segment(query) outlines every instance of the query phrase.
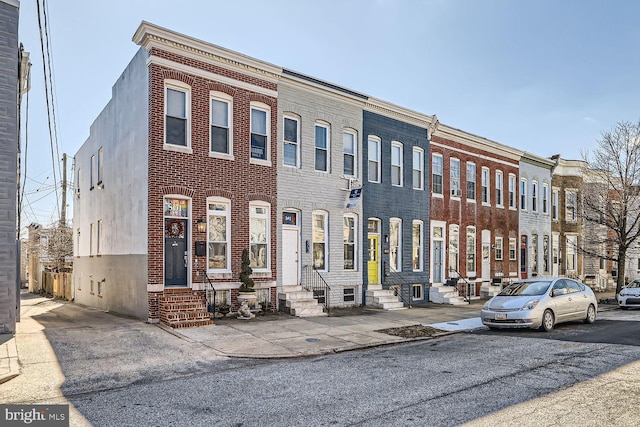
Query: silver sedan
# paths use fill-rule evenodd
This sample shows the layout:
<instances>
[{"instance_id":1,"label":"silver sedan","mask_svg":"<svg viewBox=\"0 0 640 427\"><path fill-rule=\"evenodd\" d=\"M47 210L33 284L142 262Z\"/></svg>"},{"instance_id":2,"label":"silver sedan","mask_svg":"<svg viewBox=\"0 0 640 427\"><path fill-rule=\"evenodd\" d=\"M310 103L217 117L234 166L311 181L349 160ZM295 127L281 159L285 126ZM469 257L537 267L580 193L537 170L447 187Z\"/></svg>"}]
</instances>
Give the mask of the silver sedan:
<instances>
[{"instance_id":1,"label":"silver sedan","mask_svg":"<svg viewBox=\"0 0 640 427\"><path fill-rule=\"evenodd\" d=\"M482 323L492 329L503 328L530 328L551 331L557 323L578 320L582 320L586 323L594 323L596 319L597 307L597 300L591 288L577 281L566 278L537 278L518 281L506 287L484 305L481 311Z\"/></svg>"}]
</instances>

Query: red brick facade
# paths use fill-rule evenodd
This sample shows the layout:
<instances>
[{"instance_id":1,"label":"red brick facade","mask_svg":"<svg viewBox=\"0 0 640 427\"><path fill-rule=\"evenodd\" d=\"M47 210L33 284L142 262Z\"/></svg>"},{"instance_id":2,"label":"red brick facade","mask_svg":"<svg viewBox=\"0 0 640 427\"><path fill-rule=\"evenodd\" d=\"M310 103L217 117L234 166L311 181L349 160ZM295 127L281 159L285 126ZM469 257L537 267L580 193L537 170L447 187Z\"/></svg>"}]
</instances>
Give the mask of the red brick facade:
<instances>
[{"instance_id":1,"label":"red brick facade","mask_svg":"<svg viewBox=\"0 0 640 427\"><path fill-rule=\"evenodd\" d=\"M274 83L212 64L181 56L154 48L150 51L152 56L195 68L204 72L191 75L179 70L169 69L152 62L149 66L149 110L148 231L148 275L149 285L164 285L164 230L163 199L166 194L182 195L191 199L190 215L191 239L189 246L191 262L198 261L198 272L194 266L186 285L205 282L201 272L207 266L206 257L195 257L195 241L206 241L206 233L197 231L195 220L206 217L206 198L212 196L223 196L231 201L231 225L232 235L230 246L232 277L224 280L237 282L240 270L242 250L249 247L249 203L254 200L270 203L270 265L271 277L254 278L256 282L271 281L275 283L276 273L276 231L277 197L276 186L277 98L204 78L202 74L210 73L273 91L277 88ZM165 82L168 78L182 82L190 86L191 136L191 154L163 149L164 135ZM233 98L233 160L210 157L210 95L212 91L223 92ZM250 102L260 102L271 107L269 157L272 167L250 163ZM149 292L149 319L159 319L158 299L161 295L156 292Z\"/></svg>"}]
</instances>

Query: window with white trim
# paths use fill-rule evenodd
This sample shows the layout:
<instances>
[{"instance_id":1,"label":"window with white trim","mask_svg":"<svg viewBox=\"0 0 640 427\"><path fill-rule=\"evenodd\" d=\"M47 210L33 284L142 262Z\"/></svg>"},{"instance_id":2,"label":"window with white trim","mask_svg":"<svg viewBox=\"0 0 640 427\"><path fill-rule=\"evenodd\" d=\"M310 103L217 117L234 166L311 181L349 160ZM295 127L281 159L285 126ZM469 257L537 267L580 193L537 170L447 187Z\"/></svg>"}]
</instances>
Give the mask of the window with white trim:
<instances>
[{"instance_id":1,"label":"window with white trim","mask_svg":"<svg viewBox=\"0 0 640 427\"><path fill-rule=\"evenodd\" d=\"M532 181L532 195L531 193L532 199L531 208L532 212L537 212L538 210L538 182L536 181Z\"/></svg>"},{"instance_id":2,"label":"window with white trim","mask_svg":"<svg viewBox=\"0 0 640 427\"><path fill-rule=\"evenodd\" d=\"M377 137L369 136L368 141L368 181L378 183L380 182L380 151L381 141Z\"/></svg>"},{"instance_id":3,"label":"window with white trim","mask_svg":"<svg viewBox=\"0 0 640 427\"><path fill-rule=\"evenodd\" d=\"M328 270L328 263L327 244L328 238L327 234L328 230L328 214L324 211L313 211L312 216L312 241L313 261L313 265L316 269L324 271Z\"/></svg>"},{"instance_id":4,"label":"window with white trim","mask_svg":"<svg viewBox=\"0 0 640 427\"><path fill-rule=\"evenodd\" d=\"M391 182L393 186L403 186L403 144L397 141L393 141L391 147Z\"/></svg>"},{"instance_id":5,"label":"window with white trim","mask_svg":"<svg viewBox=\"0 0 640 427\"><path fill-rule=\"evenodd\" d=\"M443 195L443 156L439 154L432 154L432 193Z\"/></svg>"},{"instance_id":6,"label":"window with white trim","mask_svg":"<svg viewBox=\"0 0 640 427\"><path fill-rule=\"evenodd\" d=\"M565 190L565 207L566 205L565 214L565 220L573 222L577 220L577 192L574 190Z\"/></svg>"},{"instance_id":7,"label":"window with white trim","mask_svg":"<svg viewBox=\"0 0 640 427\"><path fill-rule=\"evenodd\" d=\"M452 197L461 197L460 168L460 160L456 158L450 158L450 193Z\"/></svg>"},{"instance_id":8,"label":"window with white trim","mask_svg":"<svg viewBox=\"0 0 640 427\"><path fill-rule=\"evenodd\" d=\"M412 226L412 263L413 271L423 271L423 221L418 220L414 220Z\"/></svg>"},{"instance_id":9,"label":"window with white trim","mask_svg":"<svg viewBox=\"0 0 640 427\"><path fill-rule=\"evenodd\" d=\"M413 284L412 287L412 300L422 300L424 299L423 292L424 294L424 289L423 285L419 284Z\"/></svg>"},{"instance_id":10,"label":"window with white trim","mask_svg":"<svg viewBox=\"0 0 640 427\"><path fill-rule=\"evenodd\" d=\"M267 271L270 267L270 206L267 202L256 201L250 203L250 221L249 228L250 246L249 250L250 262L250 267L255 271Z\"/></svg>"},{"instance_id":11,"label":"window with white trim","mask_svg":"<svg viewBox=\"0 0 640 427\"><path fill-rule=\"evenodd\" d=\"M390 218L389 244L390 254L390 267L392 270L397 272L402 271L401 246L402 248L401 235L401 218Z\"/></svg>"},{"instance_id":12,"label":"window with white trim","mask_svg":"<svg viewBox=\"0 0 640 427\"><path fill-rule=\"evenodd\" d=\"M521 178L520 185L520 208L523 212L527 210L527 181L525 178Z\"/></svg>"},{"instance_id":13,"label":"window with white trim","mask_svg":"<svg viewBox=\"0 0 640 427\"><path fill-rule=\"evenodd\" d=\"M503 237L501 236L496 236L495 239L494 252L495 260L498 261L502 261L503 259Z\"/></svg>"},{"instance_id":14,"label":"window with white trim","mask_svg":"<svg viewBox=\"0 0 640 427\"><path fill-rule=\"evenodd\" d=\"M557 189L553 189L552 196L552 219L554 220L558 220L559 206L559 192Z\"/></svg>"},{"instance_id":15,"label":"window with white trim","mask_svg":"<svg viewBox=\"0 0 640 427\"><path fill-rule=\"evenodd\" d=\"M319 123L315 123L315 171L330 172L330 130L328 125Z\"/></svg>"},{"instance_id":16,"label":"window with white trim","mask_svg":"<svg viewBox=\"0 0 640 427\"><path fill-rule=\"evenodd\" d=\"M210 127L210 152L229 155L233 154L232 141L232 98L224 93L214 92L210 94L210 108L211 114L210 118L211 122Z\"/></svg>"},{"instance_id":17,"label":"window with white trim","mask_svg":"<svg viewBox=\"0 0 640 427\"><path fill-rule=\"evenodd\" d=\"M548 201L549 193L549 187L547 183L543 183L542 192L542 212L545 214L549 213L548 212L548 208L549 200Z\"/></svg>"},{"instance_id":18,"label":"window with white trim","mask_svg":"<svg viewBox=\"0 0 640 427\"><path fill-rule=\"evenodd\" d=\"M207 267L208 271L217 272L227 272L231 270L230 261L231 223L230 217L231 213L230 199L222 198L212 197L207 199Z\"/></svg>"},{"instance_id":19,"label":"window with white trim","mask_svg":"<svg viewBox=\"0 0 640 427\"><path fill-rule=\"evenodd\" d=\"M265 161L269 161L270 139L270 133L271 111L269 106L261 103L251 103L250 127L251 131L250 138L250 156L251 160Z\"/></svg>"},{"instance_id":20,"label":"window with white trim","mask_svg":"<svg viewBox=\"0 0 640 427\"><path fill-rule=\"evenodd\" d=\"M504 183L503 180L503 172L501 171L496 171L496 188L495 186L496 194L496 205L500 207L504 207L503 192Z\"/></svg>"},{"instance_id":21,"label":"window with white trim","mask_svg":"<svg viewBox=\"0 0 640 427\"><path fill-rule=\"evenodd\" d=\"M577 270L577 258L578 236L576 235L566 235L566 270L572 272Z\"/></svg>"},{"instance_id":22,"label":"window with white trim","mask_svg":"<svg viewBox=\"0 0 640 427\"><path fill-rule=\"evenodd\" d=\"M481 181L482 189L482 203L487 205L490 204L490 172L488 167L482 167L481 177L482 183Z\"/></svg>"},{"instance_id":23,"label":"window with white trim","mask_svg":"<svg viewBox=\"0 0 640 427\"><path fill-rule=\"evenodd\" d=\"M422 190L424 189L424 150L419 147L413 147L413 189Z\"/></svg>"},{"instance_id":24,"label":"window with white trim","mask_svg":"<svg viewBox=\"0 0 640 427\"><path fill-rule=\"evenodd\" d=\"M357 132L349 130L343 130L343 174L346 176L353 177L357 177L357 163L358 165L357 156Z\"/></svg>"},{"instance_id":25,"label":"window with white trim","mask_svg":"<svg viewBox=\"0 0 640 427\"><path fill-rule=\"evenodd\" d=\"M356 265L357 267L357 217L352 214L345 214L343 218L343 233L344 261L343 266L344 270L357 270Z\"/></svg>"},{"instance_id":26,"label":"window with white trim","mask_svg":"<svg viewBox=\"0 0 640 427\"><path fill-rule=\"evenodd\" d=\"M283 156L283 165L299 168L300 166L300 122L298 118L293 116L285 116L283 125L284 127Z\"/></svg>"},{"instance_id":27,"label":"window with white trim","mask_svg":"<svg viewBox=\"0 0 640 427\"><path fill-rule=\"evenodd\" d=\"M543 271L546 273L550 272L549 271L549 258L550 254L549 250L550 240L548 235L544 235L543 238Z\"/></svg>"},{"instance_id":28,"label":"window with white trim","mask_svg":"<svg viewBox=\"0 0 640 427\"><path fill-rule=\"evenodd\" d=\"M515 261L517 256L517 239L515 238L509 238L509 260L511 261Z\"/></svg>"},{"instance_id":29,"label":"window with white trim","mask_svg":"<svg viewBox=\"0 0 640 427\"><path fill-rule=\"evenodd\" d=\"M531 269L532 273L536 273L537 275L538 269L538 235L536 234L532 234L531 237Z\"/></svg>"},{"instance_id":30,"label":"window with white trim","mask_svg":"<svg viewBox=\"0 0 640 427\"><path fill-rule=\"evenodd\" d=\"M466 267L468 275L475 275L476 267L476 228L472 226L468 226L466 230Z\"/></svg>"},{"instance_id":31,"label":"window with white trim","mask_svg":"<svg viewBox=\"0 0 640 427\"><path fill-rule=\"evenodd\" d=\"M165 136L164 143L168 145L172 145L184 147L190 147L190 96L191 88L183 83L176 81L165 81Z\"/></svg>"},{"instance_id":32,"label":"window with white trim","mask_svg":"<svg viewBox=\"0 0 640 427\"><path fill-rule=\"evenodd\" d=\"M475 200L476 196L476 167L475 163L471 162L466 162L466 198L469 200Z\"/></svg>"},{"instance_id":33,"label":"window with white trim","mask_svg":"<svg viewBox=\"0 0 640 427\"><path fill-rule=\"evenodd\" d=\"M516 207L516 178L515 174L510 173L508 177L509 195L508 193L509 201L509 208L515 209Z\"/></svg>"},{"instance_id":34,"label":"window with white trim","mask_svg":"<svg viewBox=\"0 0 640 427\"><path fill-rule=\"evenodd\" d=\"M455 224L449 224L449 241L448 248L449 268L451 273L450 277L456 277L459 266L459 225Z\"/></svg>"}]
</instances>

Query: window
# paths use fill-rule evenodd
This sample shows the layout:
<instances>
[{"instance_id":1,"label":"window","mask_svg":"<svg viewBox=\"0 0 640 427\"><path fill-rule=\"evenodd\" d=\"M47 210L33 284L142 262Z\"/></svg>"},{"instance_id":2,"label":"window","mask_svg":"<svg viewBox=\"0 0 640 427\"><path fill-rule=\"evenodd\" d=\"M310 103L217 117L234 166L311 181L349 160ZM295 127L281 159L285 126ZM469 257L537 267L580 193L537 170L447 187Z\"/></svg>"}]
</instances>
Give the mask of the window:
<instances>
[{"instance_id":1,"label":"window","mask_svg":"<svg viewBox=\"0 0 640 427\"><path fill-rule=\"evenodd\" d=\"M283 156L283 164L287 166L299 167L299 153L300 131L300 123L298 119L293 117L284 117L284 133Z\"/></svg>"},{"instance_id":2,"label":"window","mask_svg":"<svg viewBox=\"0 0 640 427\"><path fill-rule=\"evenodd\" d=\"M527 208L527 180L523 177L520 182L520 209L526 212Z\"/></svg>"},{"instance_id":3,"label":"window","mask_svg":"<svg viewBox=\"0 0 640 427\"><path fill-rule=\"evenodd\" d=\"M98 219L97 223L96 244L96 254L99 255L102 253L102 243L103 225L103 221Z\"/></svg>"},{"instance_id":4,"label":"window","mask_svg":"<svg viewBox=\"0 0 640 427\"><path fill-rule=\"evenodd\" d=\"M466 232L466 264L467 274L474 274L476 269L476 228L472 226L468 226Z\"/></svg>"},{"instance_id":5,"label":"window","mask_svg":"<svg viewBox=\"0 0 640 427\"><path fill-rule=\"evenodd\" d=\"M459 226L455 224L449 224L449 243L448 247L449 263L449 268L457 277L458 263L459 257L458 259L459 250L458 252L459 244Z\"/></svg>"},{"instance_id":6,"label":"window","mask_svg":"<svg viewBox=\"0 0 640 427\"><path fill-rule=\"evenodd\" d=\"M90 251L89 256L93 256L95 252L94 250L95 236L95 225L96 224L92 223L90 225L89 244Z\"/></svg>"},{"instance_id":7,"label":"window","mask_svg":"<svg viewBox=\"0 0 640 427\"><path fill-rule=\"evenodd\" d=\"M514 174L509 174L509 208L515 209L516 207L516 178Z\"/></svg>"},{"instance_id":8,"label":"window","mask_svg":"<svg viewBox=\"0 0 640 427\"><path fill-rule=\"evenodd\" d=\"M536 234L532 234L531 239L531 271L537 275L538 269L538 235Z\"/></svg>"},{"instance_id":9,"label":"window","mask_svg":"<svg viewBox=\"0 0 640 427\"><path fill-rule=\"evenodd\" d=\"M496 261L500 261L503 260L503 237L499 236L498 236L496 237L495 238L495 248L494 246L495 253L494 251Z\"/></svg>"},{"instance_id":10,"label":"window","mask_svg":"<svg viewBox=\"0 0 640 427\"><path fill-rule=\"evenodd\" d=\"M467 162L466 167L466 198L469 200L475 200L476 178L476 167L475 163Z\"/></svg>"},{"instance_id":11,"label":"window","mask_svg":"<svg viewBox=\"0 0 640 427\"><path fill-rule=\"evenodd\" d=\"M221 198L208 198L207 203L207 267L209 271L230 271L230 243L231 239L230 216L230 200Z\"/></svg>"},{"instance_id":12,"label":"window","mask_svg":"<svg viewBox=\"0 0 640 427\"><path fill-rule=\"evenodd\" d=\"M509 259L510 261L514 261L516 260L517 248L517 242L516 238L509 238Z\"/></svg>"},{"instance_id":13,"label":"window","mask_svg":"<svg viewBox=\"0 0 640 427\"><path fill-rule=\"evenodd\" d=\"M495 189L496 193L496 205L501 207L504 205L503 194L503 172L501 171L496 171L496 185Z\"/></svg>"},{"instance_id":14,"label":"window","mask_svg":"<svg viewBox=\"0 0 640 427\"><path fill-rule=\"evenodd\" d=\"M211 107L210 152L232 155L232 143L231 130L232 132L231 120L232 116L231 111L231 99L225 95L216 93L211 95Z\"/></svg>"},{"instance_id":15,"label":"window","mask_svg":"<svg viewBox=\"0 0 640 427\"><path fill-rule=\"evenodd\" d=\"M190 126L189 119L190 89L179 82L167 82L165 86L165 144L186 147L190 147Z\"/></svg>"},{"instance_id":16,"label":"window","mask_svg":"<svg viewBox=\"0 0 640 427\"><path fill-rule=\"evenodd\" d=\"M558 216L559 196L559 191L555 189L554 189L552 193L552 219L554 220L558 220Z\"/></svg>"},{"instance_id":17,"label":"window","mask_svg":"<svg viewBox=\"0 0 640 427\"><path fill-rule=\"evenodd\" d=\"M97 168L97 184L98 188L103 188L102 183L103 185L103 164L104 160L103 155L104 151L102 146L98 151Z\"/></svg>"},{"instance_id":18,"label":"window","mask_svg":"<svg viewBox=\"0 0 640 427\"><path fill-rule=\"evenodd\" d=\"M413 284L412 287L412 299L415 300L420 300L424 299L423 294L423 285L419 284Z\"/></svg>"},{"instance_id":19,"label":"window","mask_svg":"<svg viewBox=\"0 0 640 427\"><path fill-rule=\"evenodd\" d=\"M413 188L419 190L424 190L424 150L418 147L413 147Z\"/></svg>"},{"instance_id":20,"label":"window","mask_svg":"<svg viewBox=\"0 0 640 427\"><path fill-rule=\"evenodd\" d=\"M544 183L542 189L542 212L545 214L549 213L548 212L548 203L549 189L548 184Z\"/></svg>"},{"instance_id":21,"label":"window","mask_svg":"<svg viewBox=\"0 0 640 427\"><path fill-rule=\"evenodd\" d=\"M344 288L343 291L343 301L346 302L354 302L355 300L355 288Z\"/></svg>"},{"instance_id":22,"label":"window","mask_svg":"<svg viewBox=\"0 0 640 427\"><path fill-rule=\"evenodd\" d=\"M573 190L565 190L565 202L566 206L565 219L567 221L577 221L577 192Z\"/></svg>"},{"instance_id":23,"label":"window","mask_svg":"<svg viewBox=\"0 0 640 427\"><path fill-rule=\"evenodd\" d=\"M326 298L325 289L313 289L313 298L317 299L318 304L325 304L326 302Z\"/></svg>"},{"instance_id":24,"label":"window","mask_svg":"<svg viewBox=\"0 0 640 427\"><path fill-rule=\"evenodd\" d=\"M373 182L380 183L380 140L374 137L369 137L368 142L368 181Z\"/></svg>"},{"instance_id":25,"label":"window","mask_svg":"<svg viewBox=\"0 0 640 427\"><path fill-rule=\"evenodd\" d=\"M270 110L268 106L261 104L252 104L250 121L251 119L250 154L250 158L256 160L261 160L265 161L269 160L268 154L270 143L270 134L269 130L270 116Z\"/></svg>"},{"instance_id":26,"label":"window","mask_svg":"<svg viewBox=\"0 0 640 427\"><path fill-rule=\"evenodd\" d=\"M250 202L250 222L249 226L250 242L250 266L255 270L267 270L270 266L270 205L259 202Z\"/></svg>"},{"instance_id":27,"label":"window","mask_svg":"<svg viewBox=\"0 0 640 427\"><path fill-rule=\"evenodd\" d=\"M455 158L450 158L450 191L452 197L461 197L460 176L460 160Z\"/></svg>"},{"instance_id":28,"label":"window","mask_svg":"<svg viewBox=\"0 0 640 427\"><path fill-rule=\"evenodd\" d=\"M423 271L423 259L422 255L423 251L423 222L418 220L414 220L412 226L412 261L413 271Z\"/></svg>"},{"instance_id":29,"label":"window","mask_svg":"<svg viewBox=\"0 0 640 427\"><path fill-rule=\"evenodd\" d=\"M442 155L436 154L432 154L432 191L435 194L443 195L443 159Z\"/></svg>"},{"instance_id":30,"label":"window","mask_svg":"<svg viewBox=\"0 0 640 427\"><path fill-rule=\"evenodd\" d=\"M547 235L543 236L543 271L545 272L549 272L549 237L550 236Z\"/></svg>"},{"instance_id":31,"label":"window","mask_svg":"<svg viewBox=\"0 0 640 427\"><path fill-rule=\"evenodd\" d=\"M394 271L401 271L401 252L400 248L402 247L401 236L401 219L397 218L391 218L390 221L389 244L390 252L390 268Z\"/></svg>"},{"instance_id":32,"label":"window","mask_svg":"<svg viewBox=\"0 0 640 427\"><path fill-rule=\"evenodd\" d=\"M353 177L357 176L357 134L352 131L343 131L343 172L345 176L349 176Z\"/></svg>"},{"instance_id":33,"label":"window","mask_svg":"<svg viewBox=\"0 0 640 427\"><path fill-rule=\"evenodd\" d=\"M403 186L403 146L401 143L393 141L391 148L391 181L392 185L397 186Z\"/></svg>"},{"instance_id":34,"label":"window","mask_svg":"<svg viewBox=\"0 0 640 427\"><path fill-rule=\"evenodd\" d=\"M80 198L81 179L81 168L78 168L76 178L76 186L75 184L76 192L76 197Z\"/></svg>"},{"instance_id":35,"label":"window","mask_svg":"<svg viewBox=\"0 0 640 427\"><path fill-rule=\"evenodd\" d=\"M482 204L490 204L490 173L488 168L484 167L482 169L482 177L481 175L482 183L481 181L482 189Z\"/></svg>"},{"instance_id":36,"label":"window","mask_svg":"<svg viewBox=\"0 0 640 427\"><path fill-rule=\"evenodd\" d=\"M357 219L354 215L345 215L343 218L343 232L344 254L344 261L343 268L346 270L356 270L356 257L357 249L356 251Z\"/></svg>"},{"instance_id":37,"label":"window","mask_svg":"<svg viewBox=\"0 0 640 427\"><path fill-rule=\"evenodd\" d=\"M531 202L532 200L531 208L532 212L537 212L538 210L538 182L536 181L532 181L532 197Z\"/></svg>"},{"instance_id":38,"label":"window","mask_svg":"<svg viewBox=\"0 0 640 427\"><path fill-rule=\"evenodd\" d=\"M94 179L95 179L94 175L96 171L96 160L95 155L92 155L90 161L90 190L94 190Z\"/></svg>"},{"instance_id":39,"label":"window","mask_svg":"<svg viewBox=\"0 0 640 427\"><path fill-rule=\"evenodd\" d=\"M577 255L578 235L566 235L566 267L567 271L572 271L570 272L576 271L577 267Z\"/></svg>"},{"instance_id":40,"label":"window","mask_svg":"<svg viewBox=\"0 0 640 427\"><path fill-rule=\"evenodd\" d=\"M325 172L329 172L329 163L330 159L329 154L330 143L329 138L329 129L327 125L319 124L315 124L315 170Z\"/></svg>"},{"instance_id":41,"label":"window","mask_svg":"<svg viewBox=\"0 0 640 427\"><path fill-rule=\"evenodd\" d=\"M328 270L327 259L327 244L326 246L327 238L327 212L315 211L312 215L312 226L313 266L319 270Z\"/></svg>"}]
</instances>

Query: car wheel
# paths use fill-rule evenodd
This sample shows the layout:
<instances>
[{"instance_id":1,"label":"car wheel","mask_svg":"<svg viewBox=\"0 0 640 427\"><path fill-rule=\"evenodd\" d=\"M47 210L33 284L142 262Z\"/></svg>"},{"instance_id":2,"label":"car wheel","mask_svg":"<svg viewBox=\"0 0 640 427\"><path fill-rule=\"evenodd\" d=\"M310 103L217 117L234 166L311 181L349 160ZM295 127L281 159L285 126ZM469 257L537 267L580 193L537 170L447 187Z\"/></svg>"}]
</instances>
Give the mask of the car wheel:
<instances>
[{"instance_id":1,"label":"car wheel","mask_svg":"<svg viewBox=\"0 0 640 427\"><path fill-rule=\"evenodd\" d=\"M591 324L595 323L596 317L596 311L595 307L591 304L590 304L587 310L587 314L585 320L584 318L584 323Z\"/></svg>"},{"instance_id":2,"label":"car wheel","mask_svg":"<svg viewBox=\"0 0 640 427\"><path fill-rule=\"evenodd\" d=\"M549 332L553 330L555 321L555 318L553 312L548 309L544 311L542 319L542 324L540 328L540 329L546 331L544 332Z\"/></svg>"}]
</instances>

